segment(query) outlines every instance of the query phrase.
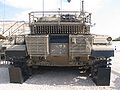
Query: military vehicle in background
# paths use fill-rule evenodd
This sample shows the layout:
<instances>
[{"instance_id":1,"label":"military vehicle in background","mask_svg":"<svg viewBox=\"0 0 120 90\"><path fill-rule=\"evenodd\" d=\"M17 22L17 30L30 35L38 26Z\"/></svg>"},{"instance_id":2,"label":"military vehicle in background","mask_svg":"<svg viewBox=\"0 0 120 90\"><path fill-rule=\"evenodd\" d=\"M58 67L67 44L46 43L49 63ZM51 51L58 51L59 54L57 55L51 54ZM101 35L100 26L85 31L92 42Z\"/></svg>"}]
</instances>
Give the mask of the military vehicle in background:
<instances>
[{"instance_id":1,"label":"military vehicle in background","mask_svg":"<svg viewBox=\"0 0 120 90\"><path fill-rule=\"evenodd\" d=\"M91 23L91 13L85 12L84 9L84 1L82 1L82 10L80 11L60 11L62 10L54 11L38 11L29 13L29 20L30 34L24 36L23 38L23 42L21 43L17 42L17 38L16 36L15 43L15 44L8 47L5 51L5 56L7 61L10 61L10 65L11 65L9 69L10 75L10 81L12 82L16 82L21 83L27 79L30 75L30 69L34 68L35 67L45 66L54 67L54 66L61 67L77 67L81 71L88 74L92 79L95 83L97 85L103 86L110 85L110 77L111 69L110 65L111 65L110 61L111 61L110 57L114 56L114 51L112 47L112 39L110 36L106 35L100 35L92 34L90 33Z\"/></svg>"}]
</instances>

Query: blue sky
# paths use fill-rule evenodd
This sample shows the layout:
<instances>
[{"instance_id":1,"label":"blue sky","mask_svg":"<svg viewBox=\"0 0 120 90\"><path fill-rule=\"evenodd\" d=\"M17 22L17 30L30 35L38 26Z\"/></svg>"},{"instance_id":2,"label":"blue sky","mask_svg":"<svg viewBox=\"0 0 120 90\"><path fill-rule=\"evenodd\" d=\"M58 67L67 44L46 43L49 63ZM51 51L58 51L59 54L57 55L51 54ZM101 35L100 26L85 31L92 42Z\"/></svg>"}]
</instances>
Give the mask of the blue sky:
<instances>
[{"instance_id":1,"label":"blue sky","mask_svg":"<svg viewBox=\"0 0 120 90\"><path fill-rule=\"evenodd\" d=\"M9 19L13 18L16 13L19 13L25 11L24 9L18 8L8 5L4 5L4 4L0 2L0 18L3 19L1 18Z\"/></svg>"},{"instance_id":2,"label":"blue sky","mask_svg":"<svg viewBox=\"0 0 120 90\"><path fill-rule=\"evenodd\" d=\"M104 34L112 36L114 38L120 36L120 27L119 23L120 19L120 0L84 0L85 2L85 10L92 13L92 17L93 23L96 23L95 27L92 27L91 32L93 33L100 34ZM0 19L1 21L3 19L4 11L5 8L5 14L4 18L6 19L13 20L28 20L28 14L31 10L32 11L42 10L42 2L43 0L0 0ZM71 0L71 3L67 3L66 0L62 0L62 9L65 10L79 10L80 8L80 0ZM61 0L44 0L45 3L45 10L59 10L57 9L61 6L60 4ZM5 3L5 7L4 9L4 4L2 3Z\"/></svg>"}]
</instances>

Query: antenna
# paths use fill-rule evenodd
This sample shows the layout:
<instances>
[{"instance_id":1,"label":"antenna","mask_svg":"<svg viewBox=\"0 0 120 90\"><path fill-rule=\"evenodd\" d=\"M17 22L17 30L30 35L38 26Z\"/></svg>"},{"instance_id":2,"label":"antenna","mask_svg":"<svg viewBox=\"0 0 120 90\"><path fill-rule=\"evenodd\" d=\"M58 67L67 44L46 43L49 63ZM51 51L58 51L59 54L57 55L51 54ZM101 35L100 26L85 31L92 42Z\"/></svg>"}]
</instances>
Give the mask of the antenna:
<instances>
[{"instance_id":1,"label":"antenna","mask_svg":"<svg viewBox=\"0 0 120 90\"><path fill-rule=\"evenodd\" d=\"M43 1L43 18L44 16L44 0Z\"/></svg>"},{"instance_id":2,"label":"antenna","mask_svg":"<svg viewBox=\"0 0 120 90\"><path fill-rule=\"evenodd\" d=\"M82 0L82 12L84 12L84 0Z\"/></svg>"},{"instance_id":3,"label":"antenna","mask_svg":"<svg viewBox=\"0 0 120 90\"><path fill-rule=\"evenodd\" d=\"M84 8L84 0L82 0L81 9L80 7L81 11L81 15L85 16L83 15L85 15Z\"/></svg>"}]
</instances>

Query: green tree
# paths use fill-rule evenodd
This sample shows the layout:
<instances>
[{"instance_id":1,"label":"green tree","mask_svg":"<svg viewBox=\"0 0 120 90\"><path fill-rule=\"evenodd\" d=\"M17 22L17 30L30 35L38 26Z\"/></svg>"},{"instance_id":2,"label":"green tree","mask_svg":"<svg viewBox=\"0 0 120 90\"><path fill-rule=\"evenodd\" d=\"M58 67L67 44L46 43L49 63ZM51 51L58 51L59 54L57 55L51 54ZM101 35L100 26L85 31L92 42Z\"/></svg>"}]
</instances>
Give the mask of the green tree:
<instances>
[{"instance_id":1,"label":"green tree","mask_svg":"<svg viewBox=\"0 0 120 90\"><path fill-rule=\"evenodd\" d=\"M120 41L120 37L117 38L112 41Z\"/></svg>"}]
</instances>

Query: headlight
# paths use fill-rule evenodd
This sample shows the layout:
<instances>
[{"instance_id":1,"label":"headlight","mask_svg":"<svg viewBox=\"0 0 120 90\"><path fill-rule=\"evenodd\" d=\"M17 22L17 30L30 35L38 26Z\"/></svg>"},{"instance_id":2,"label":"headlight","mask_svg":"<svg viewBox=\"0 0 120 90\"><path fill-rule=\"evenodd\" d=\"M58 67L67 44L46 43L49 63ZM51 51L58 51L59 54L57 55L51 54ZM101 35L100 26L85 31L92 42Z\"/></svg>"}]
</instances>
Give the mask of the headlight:
<instances>
[{"instance_id":1,"label":"headlight","mask_svg":"<svg viewBox=\"0 0 120 90\"><path fill-rule=\"evenodd\" d=\"M111 42L109 41L112 41L112 39L113 38L109 37L108 36L107 41Z\"/></svg>"}]
</instances>

